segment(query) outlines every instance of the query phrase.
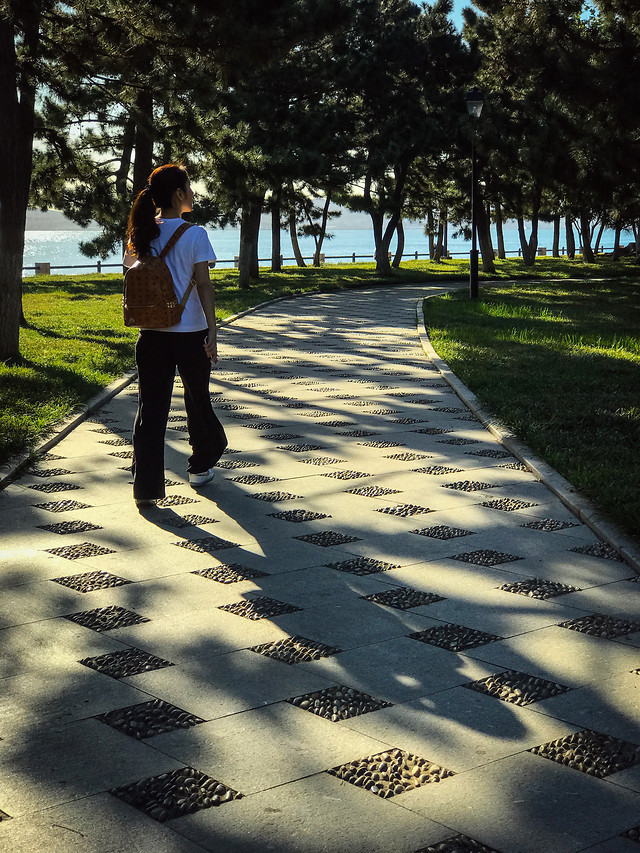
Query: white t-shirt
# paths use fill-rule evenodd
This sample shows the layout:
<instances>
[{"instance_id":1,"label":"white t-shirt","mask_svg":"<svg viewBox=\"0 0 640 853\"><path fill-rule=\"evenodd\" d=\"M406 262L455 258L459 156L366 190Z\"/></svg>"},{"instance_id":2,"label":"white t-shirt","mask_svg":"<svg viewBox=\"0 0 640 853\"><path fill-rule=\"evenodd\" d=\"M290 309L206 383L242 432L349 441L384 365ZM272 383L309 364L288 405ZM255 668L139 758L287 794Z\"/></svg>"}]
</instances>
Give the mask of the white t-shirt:
<instances>
[{"instance_id":1,"label":"white t-shirt","mask_svg":"<svg viewBox=\"0 0 640 853\"><path fill-rule=\"evenodd\" d=\"M193 224L182 235L174 246L165 257L165 261L171 273L177 298L181 300L193 276L194 264L205 261L216 261L216 256L205 229ZM187 300L180 322L172 327L155 330L166 332L186 332L206 330L208 326L195 285ZM153 253L160 253L172 235L184 222L183 218L163 219L157 218L156 221L160 229L160 235L150 242ZM126 267L128 258L125 256Z\"/></svg>"}]
</instances>

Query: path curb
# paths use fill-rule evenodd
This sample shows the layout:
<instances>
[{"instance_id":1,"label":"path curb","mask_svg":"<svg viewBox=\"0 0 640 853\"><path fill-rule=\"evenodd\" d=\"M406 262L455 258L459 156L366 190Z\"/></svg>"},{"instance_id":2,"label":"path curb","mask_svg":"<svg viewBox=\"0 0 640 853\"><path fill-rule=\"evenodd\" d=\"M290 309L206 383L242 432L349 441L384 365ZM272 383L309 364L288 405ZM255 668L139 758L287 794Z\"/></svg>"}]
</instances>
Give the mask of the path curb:
<instances>
[{"instance_id":1,"label":"path curb","mask_svg":"<svg viewBox=\"0 0 640 853\"><path fill-rule=\"evenodd\" d=\"M574 486L545 461L534 454L515 434L512 430L500 421L481 404L477 397L451 370L447 363L437 354L430 341L426 327L423 307L428 296L417 301L416 308L416 326L421 345L423 350L455 393L470 409L493 435L552 491L572 513L591 529L598 537L606 542L640 575L640 547L613 523L609 522L597 508L577 492Z\"/></svg>"}]
</instances>

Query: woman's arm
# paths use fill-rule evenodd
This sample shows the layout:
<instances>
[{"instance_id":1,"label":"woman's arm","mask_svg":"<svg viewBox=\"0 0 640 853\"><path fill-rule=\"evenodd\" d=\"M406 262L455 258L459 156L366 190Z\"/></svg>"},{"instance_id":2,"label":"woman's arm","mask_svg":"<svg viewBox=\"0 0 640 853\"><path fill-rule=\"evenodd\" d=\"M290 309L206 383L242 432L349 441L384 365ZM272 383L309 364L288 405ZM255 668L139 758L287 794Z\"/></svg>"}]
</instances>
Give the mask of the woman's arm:
<instances>
[{"instance_id":1,"label":"woman's arm","mask_svg":"<svg viewBox=\"0 0 640 853\"><path fill-rule=\"evenodd\" d=\"M214 289L209 276L208 261L203 261L194 264L194 277L199 298L204 312L208 327L208 335L204 344L205 352L214 365L218 361L217 351L217 344L215 310L215 300Z\"/></svg>"}]
</instances>

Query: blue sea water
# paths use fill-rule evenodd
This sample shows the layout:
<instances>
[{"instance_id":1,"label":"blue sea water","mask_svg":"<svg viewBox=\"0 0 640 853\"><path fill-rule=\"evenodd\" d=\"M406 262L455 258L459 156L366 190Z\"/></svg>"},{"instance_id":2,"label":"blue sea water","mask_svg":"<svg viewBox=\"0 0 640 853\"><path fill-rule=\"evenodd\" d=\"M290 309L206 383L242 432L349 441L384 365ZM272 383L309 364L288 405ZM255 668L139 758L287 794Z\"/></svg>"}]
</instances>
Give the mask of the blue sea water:
<instances>
[{"instance_id":1,"label":"blue sea water","mask_svg":"<svg viewBox=\"0 0 640 853\"><path fill-rule=\"evenodd\" d=\"M89 229L75 230L35 230L26 232L24 261L25 275L33 275L35 263L50 262L52 272L89 272L97 268L97 262L82 255L79 250L79 241L90 239L99 232ZM351 261L355 252L357 262L373 261L374 241L371 229L353 228L334 228L329 231L330 238L325 240L323 249L327 263L343 263ZM220 267L233 267L239 248L239 230L234 228L223 229L207 228ZM422 225L413 224L405 229L404 260L428 256L428 241ZM516 224L509 221L504 228L505 247L508 254L517 255L519 246ZM261 230L259 241L259 257L262 265L269 266L271 253L271 235L269 230ZM468 240L450 235L448 242L449 252L454 258L468 255L471 246ZM551 253L553 230L552 224L540 223L539 246ZM281 235L281 249L285 265L295 263L289 234L284 231ZM313 238L300 237L299 242L303 256L310 262L314 251ZM120 268L121 256L114 255L102 263L103 270L113 272ZM605 231L600 247L606 250L613 246L613 232ZM622 236L623 245L633 240L631 233ZM396 252L395 238L391 246L391 253ZM561 251L563 247L564 232L561 232Z\"/></svg>"}]
</instances>

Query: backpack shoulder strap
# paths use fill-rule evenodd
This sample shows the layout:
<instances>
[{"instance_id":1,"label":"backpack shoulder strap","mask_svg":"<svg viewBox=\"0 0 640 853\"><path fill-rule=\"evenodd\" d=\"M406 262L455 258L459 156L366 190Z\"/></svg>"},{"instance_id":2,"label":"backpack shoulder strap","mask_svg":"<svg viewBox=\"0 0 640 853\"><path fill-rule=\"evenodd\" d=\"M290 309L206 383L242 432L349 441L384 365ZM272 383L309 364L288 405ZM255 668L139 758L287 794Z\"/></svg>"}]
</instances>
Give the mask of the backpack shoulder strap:
<instances>
[{"instance_id":1,"label":"backpack shoulder strap","mask_svg":"<svg viewBox=\"0 0 640 853\"><path fill-rule=\"evenodd\" d=\"M164 258L177 242L179 239L194 223L189 223L185 222L176 229L162 250L159 255L160 258Z\"/></svg>"}]
</instances>

